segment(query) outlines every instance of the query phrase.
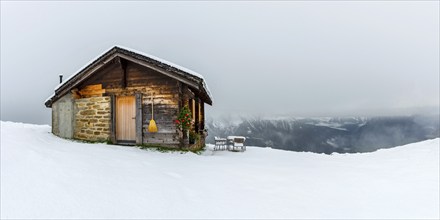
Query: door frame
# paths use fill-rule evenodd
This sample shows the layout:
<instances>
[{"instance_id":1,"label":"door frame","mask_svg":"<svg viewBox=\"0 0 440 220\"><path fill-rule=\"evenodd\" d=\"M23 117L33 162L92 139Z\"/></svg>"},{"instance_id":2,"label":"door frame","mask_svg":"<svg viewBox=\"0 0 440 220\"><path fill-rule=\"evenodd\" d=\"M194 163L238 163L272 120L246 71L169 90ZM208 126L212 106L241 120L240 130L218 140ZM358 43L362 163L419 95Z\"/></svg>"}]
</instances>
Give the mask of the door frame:
<instances>
[{"instance_id":1,"label":"door frame","mask_svg":"<svg viewBox=\"0 0 440 220\"><path fill-rule=\"evenodd\" d=\"M120 96L116 96L116 105L115 112L116 118L115 122L116 126L115 134L116 138L116 142L119 144L126 145L133 145L137 142L136 141L136 97L132 95L118 95ZM118 99L122 99L124 98L133 99L133 102L128 108L130 112L132 107L134 110L134 116L135 118L130 118L131 116L127 117L127 115L121 115L122 119L118 119L118 109L119 111L121 106L118 105ZM120 122L124 121L128 119L129 129L133 129L134 135L133 133L132 139L118 139L118 126L124 126L118 124L118 121ZM130 120L135 120L134 123ZM126 134L128 133L121 132L121 133ZM130 136L132 135L127 135Z\"/></svg>"},{"instance_id":2,"label":"door frame","mask_svg":"<svg viewBox=\"0 0 440 220\"><path fill-rule=\"evenodd\" d=\"M143 144L143 133L144 135L143 126L143 116L142 97L142 93L138 92L134 93L135 99L135 131L136 135L135 142L133 143L121 143L117 141L116 134L116 99L119 95L114 94L110 94L111 108L110 107L111 115L111 122L110 137L110 141L114 144L125 144L132 145L136 144L140 145ZM125 95L120 95L123 96L127 96Z\"/></svg>"}]
</instances>

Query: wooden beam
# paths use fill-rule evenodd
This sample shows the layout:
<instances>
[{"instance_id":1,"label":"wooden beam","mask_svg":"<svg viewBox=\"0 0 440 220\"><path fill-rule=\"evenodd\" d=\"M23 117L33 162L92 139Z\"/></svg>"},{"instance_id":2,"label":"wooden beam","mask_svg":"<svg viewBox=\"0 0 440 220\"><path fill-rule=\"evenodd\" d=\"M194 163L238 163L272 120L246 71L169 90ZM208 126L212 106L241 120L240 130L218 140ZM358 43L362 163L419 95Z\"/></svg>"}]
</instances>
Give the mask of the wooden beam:
<instances>
[{"instance_id":1,"label":"wooden beam","mask_svg":"<svg viewBox=\"0 0 440 220\"><path fill-rule=\"evenodd\" d=\"M80 95L83 96L94 96L92 95L102 96L103 93L105 93L105 89L101 89L99 90L83 90L79 91Z\"/></svg>"},{"instance_id":2,"label":"wooden beam","mask_svg":"<svg viewBox=\"0 0 440 220\"><path fill-rule=\"evenodd\" d=\"M152 65L147 62L133 58L124 54L119 54L117 55L129 61L142 65L168 76L172 78L182 82L186 84L195 88L199 89L198 83L184 78L182 77L176 76L176 74L173 74L163 70L160 68Z\"/></svg>"},{"instance_id":3,"label":"wooden beam","mask_svg":"<svg viewBox=\"0 0 440 220\"><path fill-rule=\"evenodd\" d=\"M88 85L86 86L82 89L80 90L101 90L102 88L102 84L95 84L91 85Z\"/></svg>"},{"instance_id":4,"label":"wooden beam","mask_svg":"<svg viewBox=\"0 0 440 220\"><path fill-rule=\"evenodd\" d=\"M194 113L195 117L194 121L195 127L195 132L198 133L199 133L199 123L200 125L199 118L199 107L200 99L197 97L195 97L195 111Z\"/></svg>"},{"instance_id":5,"label":"wooden beam","mask_svg":"<svg viewBox=\"0 0 440 220\"><path fill-rule=\"evenodd\" d=\"M120 66L122 78L121 82L121 86L122 88L126 88L127 84L127 74L126 70L127 66L127 61L118 56L116 59Z\"/></svg>"},{"instance_id":6,"label":"wooden beam","mask_svg":"<svg viewBox=\"0 0 440 220\"><path fill-rule=\"evenodd\" d=\"M188 87L186 84L182 84L182 105L183 103L182 107L184 106L188 106L189 109L189 102Z\"/></svg>"},{"instance_id":7,"label":"wooden beam","mask_svg":"<svg viewBox=\"0 0 440 220\"><path fill-rule=\"evenodd\" d=\"M73 99L77 99L81 98L81 96L77 88L73 89L71 91Z\"/></svg>"},{"instance_id":8,"label":"wooden beam","mask_svg":"<svg viewBox=\"0 0 440 220\"><path fill-rule=\"evenodd\" d=\"M105 89L102 89L102 84L96 84L92 85L88 85L84 87L84 88L77 92L81 95L82 98L96 96L101 96L105 93Z\"/></svg>"},{"instance_id":9,"label":"wooden beam","mask_svg":"<svg viewBox=\"0 0 440 220\"><path fill-rule=\"evenodd\" d=\"M111 105L110 111L111 113L111 122L110 137L110 141L114 144L116 144L116 96L113 94L112 93L110 97Z\"/></svg>"},{"instance_id":10,"label":"wooden beam","mask_svg":"<svg viewBox=\"0 0 440 220\"><path fill-rule=\"evenodd\" d=\"M204 102L201 102L201 118L202 116L201 125L201 130L203 131L205 128L205 115L204 106Z\"/></svg>"},{"instance_id":11,"label":"wooden beam","mask_svg":"<svg viewBox=\"0 0 440 220\"><path fill-rule=\"evenodd\" d=\"M142 114L142 93L137 93L135 94L136 102L135 100L136 114L135 118L136 136L136 144L140 144L139 145L143 143L143 132L142 121L143 123Z\"/></svg>"},{"instance_id":12,"label":"wooden beam","mask_svg":"<svg viewBox=\"0 0 440 220\"><path fill-rule=\"evenodd\" d=\"M178 90L178 111L180 112L183 106L183 91L182 86L183 88L183 83L179 81L177 82Z\"/></svg>"}]
</instances>

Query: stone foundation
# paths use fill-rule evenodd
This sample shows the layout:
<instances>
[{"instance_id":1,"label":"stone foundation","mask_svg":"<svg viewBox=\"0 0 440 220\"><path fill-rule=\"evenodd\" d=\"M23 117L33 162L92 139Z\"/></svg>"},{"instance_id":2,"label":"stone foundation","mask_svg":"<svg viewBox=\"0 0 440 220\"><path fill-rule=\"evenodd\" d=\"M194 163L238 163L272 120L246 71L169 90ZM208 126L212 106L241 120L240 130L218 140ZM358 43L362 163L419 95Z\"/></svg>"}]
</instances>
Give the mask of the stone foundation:
<instances>
[{"instance_id":1,"label":"stone foundation","mask_svg":"<svg viewBox=\"0 0 440 220\"><path fill-rule=\"evenodd\" d=\"M110 97L104 96L102 97L96 97L76 99L74 104L75 106L75 121L74 138L77 139L91 141L105 141L109 140L110 136L111 118L111 110Z\"/></svg>"}]
</instances>

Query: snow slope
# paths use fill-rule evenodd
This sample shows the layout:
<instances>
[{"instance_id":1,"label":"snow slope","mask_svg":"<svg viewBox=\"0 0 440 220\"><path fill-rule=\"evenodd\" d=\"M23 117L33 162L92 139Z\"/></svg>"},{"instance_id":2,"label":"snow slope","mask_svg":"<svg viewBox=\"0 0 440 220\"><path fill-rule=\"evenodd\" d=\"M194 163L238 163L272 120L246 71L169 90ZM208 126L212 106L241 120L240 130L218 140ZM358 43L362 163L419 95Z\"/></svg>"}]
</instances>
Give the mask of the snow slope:
<instances>
[{"instance_id":1,"label":"snow slope","mask_svg":"<svg viewBox=\"0 0 440 220\"><path fill-rule=\"evenodd\" d=\"M371 153L326 155L283 151L265 148L251 147L244 153L206 151L203 155L153 152L135 148L100 144L87 144L60 139L51 134L49 126L34 125L8 122L1 122L1 218L175 218L364 218L439 218L439 139L436 139Z\"/></svg>"}]
</instances>

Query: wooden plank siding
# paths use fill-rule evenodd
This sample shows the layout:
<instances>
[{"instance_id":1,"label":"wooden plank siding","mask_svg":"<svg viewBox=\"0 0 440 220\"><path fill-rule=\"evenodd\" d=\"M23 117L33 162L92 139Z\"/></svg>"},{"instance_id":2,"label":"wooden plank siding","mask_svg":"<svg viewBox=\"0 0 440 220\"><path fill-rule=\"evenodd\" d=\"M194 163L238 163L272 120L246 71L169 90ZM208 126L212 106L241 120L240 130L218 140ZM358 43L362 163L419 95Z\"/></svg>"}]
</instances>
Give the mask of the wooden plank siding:
<instances>
[{"instance_id":1,"label":"wooden plank siding","mask_svg":"<svg viewBox=\"0 0 440 220\"><path fill-rule=\"evenodd\" d=\"M143 138L142 136L143 132L142 125L143 121L142 110L142 93L139 93L139 92L135 94L136 100L136 144L138 144L138 145L143 143Z\"/></svg>"},{"instance_id":2,"label":"wooden plank siding","mask_svg":"<svg viewBox=\"0 0 440 220\"><path fill-rule=\"evenodd\" d=\"M86 81L78 85L78 89L80 90L89 85L96 84L102 84L102 88L104 89L117 88L121 88L121 86L123 75L120 65L117 61L113 61L106 64L100 69L95 72L95 74L91 75Z\"/></svg>"},{"instance_id":3,"label":"wooden plank siding","mask_svg":"<svg viewBox=\"0 0 440 220\"><path fill-rule=\"evenodd\" d=\"M204 105L206 105L202 102L200 106L200 114L201 128L199 128L203 131L205 128L205 116Z\"/></svg>"},{"instance_id":4,"label":"wooden plank siding","mask_svg":"<svg viewBox=\"0 0 440 220\"><path fill-rule=\"evenodd\" d=\"M139 97L136 101L136 144L149 143L156 143L172 145L179 145L179 139L174 122L177 118L178 113L183 105L189 105L195 121L195 127L198 132L204 129L204 105L194 91L192 91L187 85L153 70L135 63L116 60L108 63L78 87L79 90L91 85L102 84L102 89L105 90L105 95L112 95L112 116L116 113L114 109L116 106L116 98L122 96L135 96ZM147 129L151 116L151 98L153 94L154 101L154 116L158 129L158 133L149 133ZM111 139L115 141L116 126L113 125L117 121L112 117L112 132Z\"/></svg>"},{"instance_id":5,"label":"wooden plank siding","mask_svg":"<svg viewBox=\"0 0 440 220\"><path fill-rule=\"evenodd\" d=\"M110 134L110 140L114 145L116 142L116 96L113 94L111 94L110 97L110 104L111 106L110 111L111 117Z\"/></svg>"},{"instance_id":6,"label":"wooden plank siding","mask_svg":"<svg viewBox=\"0 0 440 220\"><path fill-rule=\"evenodd\" d=\"M180 109L179 103L181 83L176 80L162 74L146 67L130 62L125 63L125 72L123 70L119 61L110 62L103 68L99 70L91 77L79 86L79 90L93 84L102 84L102 89L105 89L105 95L109 95L116 101L117 97L126 96L137 96L136 104L141 105L135 109L136 111L136 144L147 143L157 143L171 145L179 145L179 139L174 122ZM158 129L158 133L149 133L147 129L151 118L151 99L152 95L154 103L154 116ZM124 72L126 76L124 83Z\"/></svg>"},{"instance_id":7,"label":"wooden plank siding","mask_svg":"<svg viewBox=\"0 0 440 220\"><path fill-rule=\"evenodd\" d=\"M200 100L197 96L194 100L195 101L194 104L195 111L194 114L195 115L194 120L195 131L198 133L200 132L200 120L199 122L200 111L199 113L200 108L199 106Z\"/></svg>"}]
</instances>

